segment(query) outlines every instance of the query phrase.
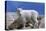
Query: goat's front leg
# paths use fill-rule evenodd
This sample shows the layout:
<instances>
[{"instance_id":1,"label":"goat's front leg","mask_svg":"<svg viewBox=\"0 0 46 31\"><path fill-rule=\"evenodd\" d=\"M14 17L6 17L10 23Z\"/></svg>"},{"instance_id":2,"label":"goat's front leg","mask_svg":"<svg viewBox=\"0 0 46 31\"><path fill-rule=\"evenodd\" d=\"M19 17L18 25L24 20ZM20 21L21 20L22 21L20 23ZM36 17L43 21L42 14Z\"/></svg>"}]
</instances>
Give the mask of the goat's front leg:
<instances>
[{"instance_id":1,"label":"goat's front leg","mask_svg":"<svg viewBox=\"0 0 46 31\"><path fill-rule=\"evenodd\" d=\"M23 26L24 30L26 25L26 20L27 19L23 18L23 22L24 28Z\"/></svg>"}]
</instances>

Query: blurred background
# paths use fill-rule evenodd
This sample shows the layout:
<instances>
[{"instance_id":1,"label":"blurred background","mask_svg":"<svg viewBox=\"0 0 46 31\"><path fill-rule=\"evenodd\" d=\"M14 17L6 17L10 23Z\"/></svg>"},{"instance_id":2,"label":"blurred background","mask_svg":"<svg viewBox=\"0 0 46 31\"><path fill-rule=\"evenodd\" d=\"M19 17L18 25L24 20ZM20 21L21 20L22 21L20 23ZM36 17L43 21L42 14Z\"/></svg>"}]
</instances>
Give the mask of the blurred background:
<instances>
[{"instance_id":1,"label":"blurred background","mask_svg":"<svg viewBox=\"0 0 46 31\"><path fill-rule=\"evenodd\" d=\"M39 15L45 15L44 10L45 9L44 5L45 7L44 3L41 3L37 2L39 3L33 2L26 2L14 1L6 1L5 5L6 3L6 12L15 12L17 8L21 8L26 9L35 10L39 12Z\"/></svg>"}]
</instances>

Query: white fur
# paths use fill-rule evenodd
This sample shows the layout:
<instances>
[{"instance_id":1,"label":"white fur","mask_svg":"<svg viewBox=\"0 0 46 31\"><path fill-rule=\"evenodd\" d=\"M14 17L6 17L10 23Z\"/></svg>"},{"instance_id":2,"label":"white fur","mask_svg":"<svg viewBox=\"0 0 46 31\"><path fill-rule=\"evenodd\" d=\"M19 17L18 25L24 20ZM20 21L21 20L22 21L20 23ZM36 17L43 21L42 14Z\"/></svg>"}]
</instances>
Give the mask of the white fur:
<instances>
[{"instance_id":1,"label":"white fur","mask_svg":"<svg viewBox=\"0 0 46 31\"><path fill-rule=\"evenodd\" d=\"M38 12L34 10L23 10L22 8L18 8L18 10L19 10L24 22L24 27L26 22L26 18L27 16L30 20L31 16L33 16L33 18L37 25L38 22L37 18L38 16Z\"/></svg>"}]
</instances>

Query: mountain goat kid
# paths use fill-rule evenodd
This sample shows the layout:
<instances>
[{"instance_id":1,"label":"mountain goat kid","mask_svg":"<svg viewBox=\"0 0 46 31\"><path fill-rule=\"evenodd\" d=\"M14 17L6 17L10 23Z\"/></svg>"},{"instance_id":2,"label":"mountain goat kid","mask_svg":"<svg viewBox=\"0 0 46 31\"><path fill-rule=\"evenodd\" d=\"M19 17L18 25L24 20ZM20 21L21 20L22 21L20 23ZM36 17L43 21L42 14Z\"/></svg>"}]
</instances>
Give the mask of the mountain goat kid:
<instances>
[{"instance_id":1,"label":"mountain goat kid","mask_svg":"<svg viewBox=\"0 0 46 31\"><path fill-rule=\"evenodd\" d=\"M38 20L37 20L37 17L38 17L38 12L34 10L25 10L21 8L17 8L17 11L16 11L20 17L21 16L23 19L22 21L23 21L23 24L25 29L26 22L30 21L31 22L31 20L34 21L33 23L34 23L34 28L37 28L38 25ZM29 25L33 25L31 23ZM27 19L26 19L27 18ZM31 19L32 18L32 19ZM34 22L35 22L35 23Z\"/></svg>"}]
</instances>

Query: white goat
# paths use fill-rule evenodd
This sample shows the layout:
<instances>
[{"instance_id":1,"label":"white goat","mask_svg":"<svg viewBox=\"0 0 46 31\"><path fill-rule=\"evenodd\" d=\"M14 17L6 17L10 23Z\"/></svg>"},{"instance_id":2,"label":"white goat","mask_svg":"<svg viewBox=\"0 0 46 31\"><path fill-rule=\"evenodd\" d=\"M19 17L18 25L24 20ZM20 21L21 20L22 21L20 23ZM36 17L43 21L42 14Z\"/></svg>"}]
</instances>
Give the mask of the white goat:
<instances>
[{"instance_id":1,"label":"white goat","mask_svg":"<svg viewBox=\"0 0 46 31\"><path fill-rule=\"evenodd\" d=\"M35 22L35 25L38 24L38 19L37 21L38 13L38 12L34 10L25 10L21 8L17 8L18 16L20 13L22 18L23 18L24 27L24 29L27 21L26 18L27 16L30 20L31 22L31 16Z\"/></svg>"}]
</instances>

